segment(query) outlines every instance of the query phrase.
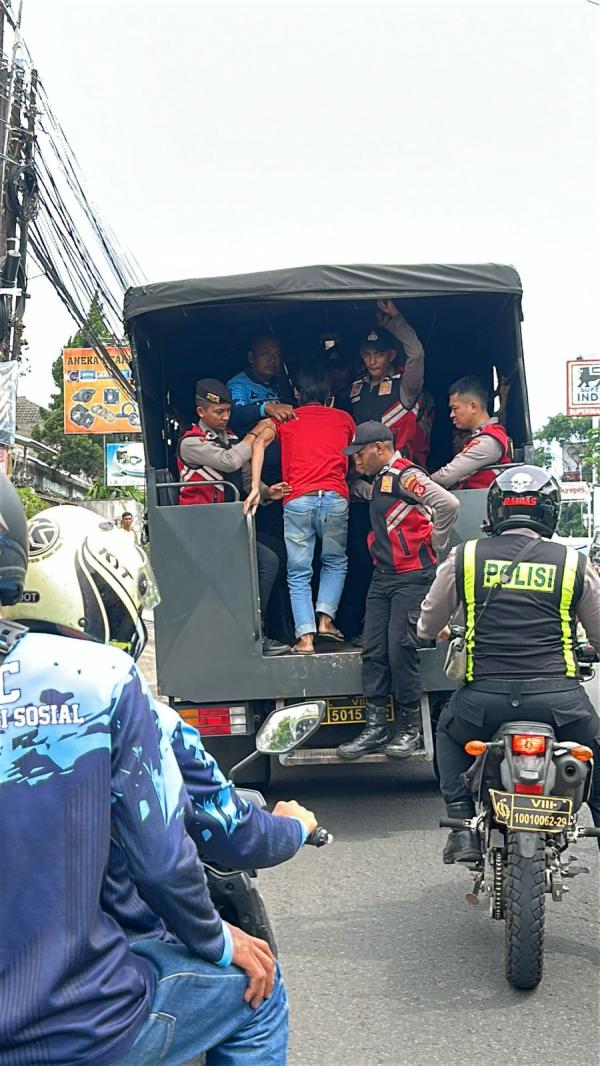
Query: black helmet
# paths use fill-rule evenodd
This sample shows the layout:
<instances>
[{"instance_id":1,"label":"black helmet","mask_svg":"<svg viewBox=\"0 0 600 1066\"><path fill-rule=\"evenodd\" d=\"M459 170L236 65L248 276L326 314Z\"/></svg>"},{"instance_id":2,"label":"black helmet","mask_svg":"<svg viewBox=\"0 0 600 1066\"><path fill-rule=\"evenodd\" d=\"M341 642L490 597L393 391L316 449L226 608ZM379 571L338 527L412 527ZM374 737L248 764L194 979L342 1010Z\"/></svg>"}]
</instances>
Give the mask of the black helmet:
<instances>
[{"instance_id":1,"label":"black helmet","mask_svg":"<svg viewBox=\"0 0 600 1066\"><path fill-rule=\"evenodd\" d=\"M493 535L519 527L535 530L543 536L549 538L555 533L559 518L561 499L559 486L555 478L545 470L534 466L525 465L501 472L489 488L487 500L488 529Z\"/></svg>"},{"instance_id":2,"label":"black helmet","mask_svg":"<svg viewBox=\"0 0 600 1066\"><path fill-rule=\"evenodd\" d=\"M25 514L19 495L10 481L4 473L0 472L0 605L14 605L22 595L28 564L28 532Z\"/></svg>"}]
</instances>

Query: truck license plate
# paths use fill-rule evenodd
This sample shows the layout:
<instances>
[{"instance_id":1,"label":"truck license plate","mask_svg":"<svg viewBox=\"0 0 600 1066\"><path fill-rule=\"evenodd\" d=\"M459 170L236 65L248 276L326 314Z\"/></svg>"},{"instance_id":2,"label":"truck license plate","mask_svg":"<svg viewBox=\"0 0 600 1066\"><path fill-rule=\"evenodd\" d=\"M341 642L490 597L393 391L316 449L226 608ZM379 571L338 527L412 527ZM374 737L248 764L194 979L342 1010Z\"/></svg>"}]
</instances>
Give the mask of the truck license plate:
<instances>
[{"instance_id":1,"label":"truck license plate","mask_svg":"<svg viewBox=\"0 0 600 1066\"><path fill-rule=\"evenodd\" d=\"M366 699L362 697L346 697L331 697L326 700L327 709L323 725L365 724L366 720ZM394 718L393 700L391 698L387 704L387 720L391 722Z\"/></svg>"},{"instance_id":2,"label":"truck license plate","mask_svg":"<svg viewBox=\"0 0 600 1066\"><path fill-rule=\"evenodd\" d=\"M507 793L497 790L489 789L497 822L513 830L553 833L559 833L568 827L572 814L572 800L568 798Z\"/></svg>"}]
</instances>

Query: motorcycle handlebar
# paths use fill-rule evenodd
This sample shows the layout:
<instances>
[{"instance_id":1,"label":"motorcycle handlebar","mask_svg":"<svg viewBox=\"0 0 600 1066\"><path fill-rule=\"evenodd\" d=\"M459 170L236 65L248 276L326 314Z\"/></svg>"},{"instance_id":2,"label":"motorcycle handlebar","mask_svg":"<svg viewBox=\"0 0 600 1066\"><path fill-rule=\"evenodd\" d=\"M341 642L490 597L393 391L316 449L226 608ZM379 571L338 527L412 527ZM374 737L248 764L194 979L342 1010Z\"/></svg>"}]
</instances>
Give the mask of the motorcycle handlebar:
<instances>
[{"instance_id":1,"label":"motorcycle handlebar","mask_svg":"<svg viewBox=\"0 0 600 1066\"><path fill-rule=\"evenodd\" d=\"M309 835L304 844L312 846L321 847L333 842L333 835L329 833L326 829L318 825Z\"/></svg>"},{"instance_id":2,"label":"motorcycle handlebar","mask_svg":"<svg viewBox=\"0 0 600 1066\"><path fill-rule=\"evenodd\" d=\"M470 828L470 819L444 818L440 818L439 825L441 828L460 829Z\"/></svg>"},{"instance_id":3,"label":"motorcycle handlebar","mask_svg":"<svg viewBox=\"0 0 600 1066\"><path fill-rule=\"evenodd\" d=\"M582 831L580 835L587 837L592 837L600 839L600 828L590 827L585 827Z\"/></svg>"}]
</instances>

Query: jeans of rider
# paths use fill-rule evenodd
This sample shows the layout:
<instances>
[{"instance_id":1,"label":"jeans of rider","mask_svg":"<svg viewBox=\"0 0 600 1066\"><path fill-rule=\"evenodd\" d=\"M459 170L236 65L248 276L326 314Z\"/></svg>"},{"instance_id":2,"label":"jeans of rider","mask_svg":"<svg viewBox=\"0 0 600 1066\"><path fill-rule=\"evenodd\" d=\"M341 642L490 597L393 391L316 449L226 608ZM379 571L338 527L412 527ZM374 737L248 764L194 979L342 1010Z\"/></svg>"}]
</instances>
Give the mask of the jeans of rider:
<instances>
[{"instance_id":1,"label":"jeans of rider","mask_svg":"<svg viewBox=\"0 0 600 1066\"><path fill-rule=\"evenodd\" d=\"M511 706L509 694L486 691L485 681L461 686L453 695L440 717L436 735L436 750L442 796L446 803L467 802L472 798L461 779L474 760L464 750L464 744L471 739L489 740L503 723L514 721L536 721L552 726L559 741L574 741L589 746L594 752L594 774L589 804L595 825L600 826L600 719L583 689L577 682L553 692L523 693L517 708Z\"/></svg>"},{"instance_id":2,"label":"jeans of rider","mask_svg":"<svg viewBox=\"0 0 600 1066\"><path fill-rule=\"evenodd\" d=\"M421 700L422 686L418 653L415 645L414 630L422 602L433 579L433 572L414 572L408 581L406 575L391 574L375 567L367 598L362 651L362 690L369 701L382 706L392 693L398 706L407 706Z\"/></svg>"},{"instance_id":3,"label":"jeans of rider","mask_svg":"<svg viewBox=\"0 0 600 1066\"><path fill-rule=\"evenodd\" d=\"M288 559L288 583L297 638L316 631L315 610L313 606L311 582L313 570L313 562L317 537L321 540L321 566L316 606L316 611L335 617L342 593L347 569L347 557L346 553L348 514L348 501L336 492L326 491L322 496L307 495L296 498L284 506L284 533Z\"/></svg>"},{"instance_id":4,"label":"jeans of rider","mask_svg":"<svg viewBox=\"0 0 600 1066\"><path fill-rule=\"evenodd\" d=\"M116 1066L181 1066L206 1052L206 1066L285 1066L287 1059L288 1025L288 1007L285 987L278 968L278 975L272 995L255 1010L242 999L249 979L235 966L220 968L192 954L181 945L146 938L131 945L131 950L147 959L156 968L158 983L150 1014L128 1054Z\"/></svg>"}]
</instances>

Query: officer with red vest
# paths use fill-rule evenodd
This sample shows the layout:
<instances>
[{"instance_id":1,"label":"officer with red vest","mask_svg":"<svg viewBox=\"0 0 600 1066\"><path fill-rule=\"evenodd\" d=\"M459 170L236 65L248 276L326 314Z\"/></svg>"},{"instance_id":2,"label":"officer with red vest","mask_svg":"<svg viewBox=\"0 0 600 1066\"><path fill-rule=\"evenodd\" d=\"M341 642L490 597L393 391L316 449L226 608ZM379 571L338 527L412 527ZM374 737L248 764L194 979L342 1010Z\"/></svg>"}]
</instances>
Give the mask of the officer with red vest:
<instances>
[{"instance_id":1,"label":"officer with red vest","mask_svg":"<svg viewBox=\"0 0 600 1066\"><path fill-rule=\"evenodd\" d=\"M375 477L372 485L363 480L353 483L352 490L370 498L371 532L368 539L374 570L366 604L362 659L363 692L367 699L366 726L355 739L338 747L337 754L342 759L352 760L383 747L386 755L395 758L409 757L421 743L419 710L422 687L413 626L418 618L421 604L434 578L436 561L446 548L459 508L456 498L444 489L433 484L425 472L395 450L392 431L378 422L370 421L357 427L353 440L344 453L353 456L357 472L362 477ZM387 704L391 693L394 697L396 712L396 732L393 738L387 725Z\"/></svg>"},{"instance_id":2,"label":"officer with red vest","mask_svg":"<svg viewBox=\"0 0 600 1066\"><path fill-rule=\"evenodd\" d=\"M359 350L366 372L351 385L348 409L357 424L372 420L380 421L393 432L395 446L398 451L424 466L427 460L433 409L433 399L423 392L424 376L424 349L416 333L400 312L392 300L380 300L377 304L379 311L377 315L378 324L362 337ZM404 350L405 360L401 365L396 364L399 346Z\"/></svg>"},{"instance_id":3,"label":"officer with red vest","mask_svg":"<svg viewBox=\"0 0 600 1066\"><path fill-rule=\"evenodd\" d=\"M446 488L468 489L489 487L495 480L496 474L493 469L483 469L492 466L498 467L512 462L510 440L504 428L495 417L490 417L488 410L488 392L480 380L474 376L466 376L454 383L449 390L450 418L456 430L471 434L461 450L452 461L432 474L431 480Z\"/></svg>"},{"instance_id":4,"label":"officer with red vest","mask_svg":"<svg viewBox=\"0 0 600 1066\"><path fill-rule=\"evenodd\" d=\"M185 505L221 503L233 500L232 484L242 497L251 487L251 467L252 445L267 429L271 432L271 423L266 421L249 430L241 441L227 428L233 403L229 388L218 380L206 378L196 382L196 409L199 422L183 434L179 444L177 460L180 481L185 483L180 490L179 504ZM257 541L257 557L260 601L263 624L268 603L280 569L279 553L271 545ZM291 490L282 482L271 486L260 484L261 501L280 500ZM271 656L290 652L290 646L266 636L263 640L263 654Z\"/></svg>"}]
</instances>

